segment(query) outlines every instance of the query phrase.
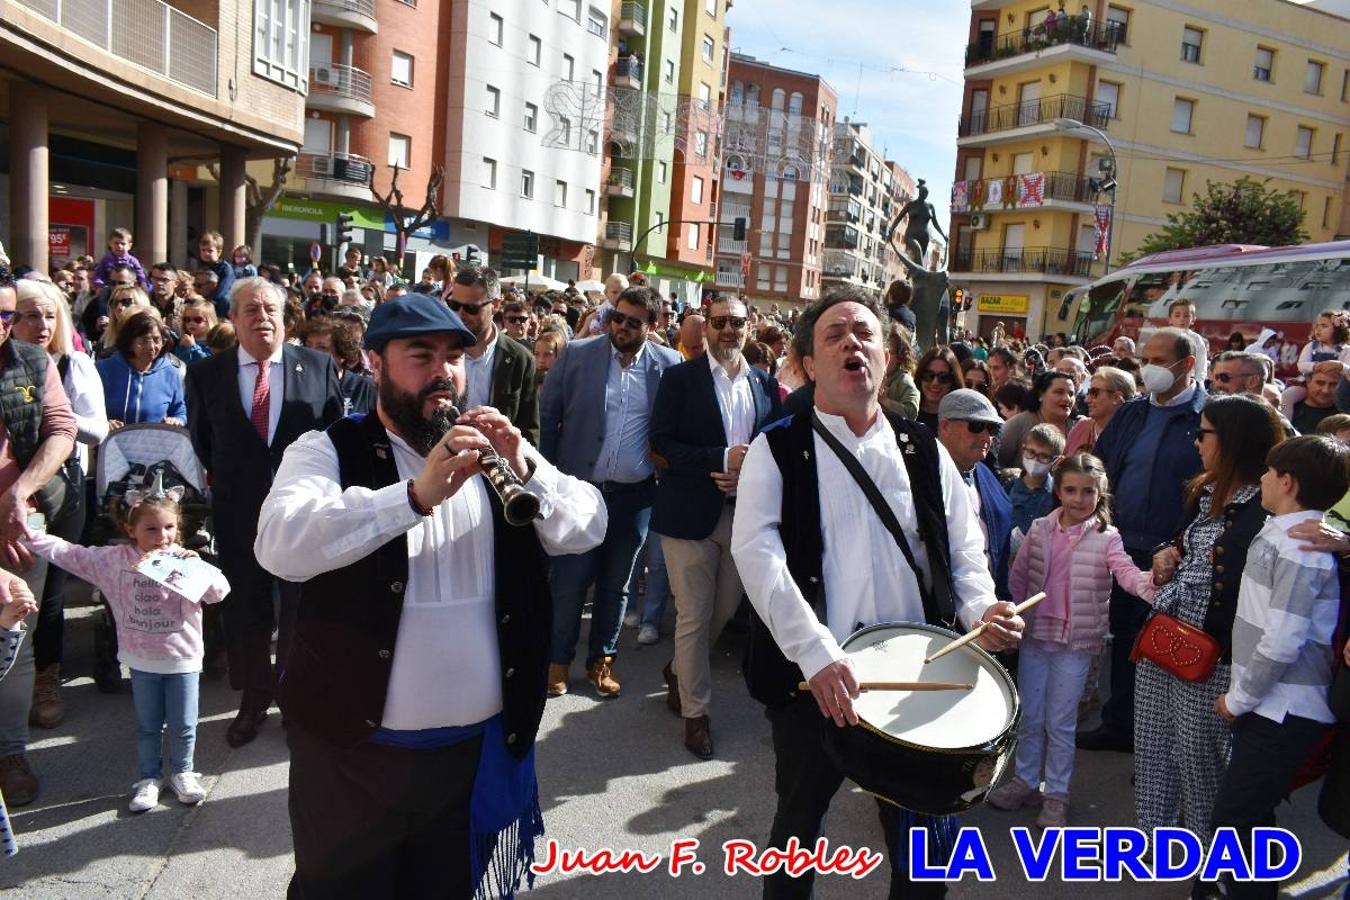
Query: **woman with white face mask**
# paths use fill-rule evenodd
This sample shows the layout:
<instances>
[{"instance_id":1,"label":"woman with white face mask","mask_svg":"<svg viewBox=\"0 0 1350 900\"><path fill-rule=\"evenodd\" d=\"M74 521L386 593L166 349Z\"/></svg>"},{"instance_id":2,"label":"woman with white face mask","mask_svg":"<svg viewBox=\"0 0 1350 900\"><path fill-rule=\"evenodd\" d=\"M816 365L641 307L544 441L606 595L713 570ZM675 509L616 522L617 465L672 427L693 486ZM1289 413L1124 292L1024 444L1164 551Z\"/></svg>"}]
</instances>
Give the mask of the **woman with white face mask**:
<instances>
[{"instance_id":1,"label":"woman with white face mask","mask_svg":"<svg viewBox=\"0 0 1350 900\"><path fill-rule=\"evenodd\" d=\"M1104 365L1093 373L1087 393L1088 416L1078 422L1070 431L1064 455L1069 456L1081 452L1091 452L1098 438L1121 405L1136 395L1136 385L1133 376L1123 370Z\"/></svg>"}]
</instances>

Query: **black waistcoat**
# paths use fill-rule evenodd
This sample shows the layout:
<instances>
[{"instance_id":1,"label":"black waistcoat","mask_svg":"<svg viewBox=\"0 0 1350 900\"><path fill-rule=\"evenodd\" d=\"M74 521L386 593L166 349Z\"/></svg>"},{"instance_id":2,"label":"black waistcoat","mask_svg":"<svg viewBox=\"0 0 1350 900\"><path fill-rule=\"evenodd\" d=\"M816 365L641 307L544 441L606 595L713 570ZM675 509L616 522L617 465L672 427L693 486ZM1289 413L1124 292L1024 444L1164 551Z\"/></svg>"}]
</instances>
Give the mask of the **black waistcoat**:
<instances>
[{"instance_id":1,"label":"black waistcoat","mask_svg":"<svg viewBox=\"0 0 1350 900\"><path fill-rule=\"evenodd\" d=\"M764 432L783 480L783 496L779 528L791 577L822 622L827 621L823 582L824 543L822 531L814 435L809 412L770 427ZM932 575L933 608L925 608L925 617L929 624L951 627L955 620L948 532L940 476L938 443L930 430L920 424L883 411L897 435L915 502L919 531ZM769 706L784 704L794 698L803 672L783 655L763 621L754 614L742 666L751 696ZM900 552L889 536L884 547L875 548L877 552ZM865 514L876 515L869 507Z\"/></svg>"},{"instance_id":2,"label":"black waistcoat","mask_svg":"<svg viewBox=\"0 0 1350 900\"><path fill-rule=\"evenodd\" d=\"M402 534L352 565L318 575L302 585L290 656L279 679L278 696L287 716L312 733L340 746L353 746L367 739L382 722L409 568L407 538ZM509 751L522 757L535 740L544 707L552 615L552 605L545 574L545 555L533 527L516 527L505 524L499 499L488 489L495 539L495 600L503 701L503 731ZM331 425L327 432L337 451L343 489L356 485L378 489L401 481L388 437L376 414L360 418L345 418ZM427 690L457 691L458 684L428 685Z\"/></svg>"},{"instance_id":3,"label":"black waistcoat","mask_svg":"<svg viewBox=\"0 0 1350 900\"><path fill-rule=\"evenodd\" d=\"M1223 511L1223 530L1215 541L1213 548L1210 599L1202 626L1204 631L1219 640L1221 647L1220 662L1231 662L1232 627L1235 619L1240 583L1250 545L1263 526L1269 515L1262 507L1259 492L1245 502L1228 504ZM1199 514L1198 504L1181 529L1182 536ZM1176 541L1181 546L1181 535Z\"/></svg>"},{"instance_id":4,"label":"black waistcoat","mask_svg":"<svg viewBox=\"0 0 1350 900\"><path fill-rule=\"evenodd\" d=\"M21 471L27 468L43 442L40 431L44 407L44 394L48 366L52 364L48 354L40 347L10 338L0 348L0 416L9 438L11 451ZM64 505L67 483L59 470L33 497L38 508L51 522Z\"/></svg>"}]
</instances>

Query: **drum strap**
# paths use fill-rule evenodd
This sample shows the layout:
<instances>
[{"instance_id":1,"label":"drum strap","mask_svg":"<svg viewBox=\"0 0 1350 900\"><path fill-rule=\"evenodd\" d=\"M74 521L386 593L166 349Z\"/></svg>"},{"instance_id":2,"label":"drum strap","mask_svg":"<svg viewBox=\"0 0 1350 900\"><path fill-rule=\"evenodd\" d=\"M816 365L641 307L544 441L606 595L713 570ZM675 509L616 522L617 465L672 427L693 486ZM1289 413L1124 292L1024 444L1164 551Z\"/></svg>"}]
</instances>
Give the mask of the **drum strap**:
<instances>
[{"instance_id":1,"label":"drum strap","mask_svg":"<svg viewBox=\"0 0 1350 900\"><path fill-rule=\"evenodd\" d=\"M884 525L891 534L913 572L919 588L926 619L929 623L943 620L938 602L920 570L900 524L894 512L862 465L824 425L817 414L812 411L812 428L835 454L866 496Z\"/></svg>"}]
</instances>

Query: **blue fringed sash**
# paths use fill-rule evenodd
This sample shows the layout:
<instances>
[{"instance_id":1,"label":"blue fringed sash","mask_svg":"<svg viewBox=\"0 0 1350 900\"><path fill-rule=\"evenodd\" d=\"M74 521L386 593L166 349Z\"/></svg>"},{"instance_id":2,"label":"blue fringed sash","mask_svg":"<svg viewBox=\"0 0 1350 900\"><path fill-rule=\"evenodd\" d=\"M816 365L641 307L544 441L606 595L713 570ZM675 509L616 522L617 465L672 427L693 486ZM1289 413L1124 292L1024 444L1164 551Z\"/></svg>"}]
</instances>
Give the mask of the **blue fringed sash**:
<instances>
[{"instance_id":1,"label":"blue fringed sash","mask_svg":"<svg viewBox=\"0 0 1350 900\"><path fill-rule=\"evenodd\" d=\"M940 860L944 867L953 851L959 830L956 816L932 816L900 808L898 834L899 846L891 848L894 869L903 872L910 872L909 847L909 833L912 828L927 828L928 842L927 851L930 864Z\"/></svg>"}]
</instances>

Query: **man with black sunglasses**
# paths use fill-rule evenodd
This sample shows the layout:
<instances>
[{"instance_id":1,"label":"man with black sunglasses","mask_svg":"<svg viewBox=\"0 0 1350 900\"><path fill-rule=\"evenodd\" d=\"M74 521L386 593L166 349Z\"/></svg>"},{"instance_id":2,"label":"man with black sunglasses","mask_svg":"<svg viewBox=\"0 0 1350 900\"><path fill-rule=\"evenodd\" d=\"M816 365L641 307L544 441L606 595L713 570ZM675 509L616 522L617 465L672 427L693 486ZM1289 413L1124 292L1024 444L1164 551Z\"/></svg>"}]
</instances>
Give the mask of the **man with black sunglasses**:
<instances>
[{"instance_id":1,"label":"man with black sunglasses","mask_svg":"<svg viewBox=\"0 0 1350 900\"><path fill-rule=\"evenodd\" d=\"M539 413L535 359L531 350L520 341L498 329L494 318L502 293L497 273L490 268L470 265L461 268L450 283L446 298L449 307L475 336L476 343L465 350L467 377L465 411L481 406L493 407L510 419L532 445L537 445L539 437Z\"/></svg>"},{"instance_id":2,"label":"man with black sunglasses","mask_svg":"<svg viewBox=\"0 0 1350 900\"><path fill-rule=\"evenodd\" d=\"M990 401L978 392L970 389L957 389L947 394L938 405L938 438L950 455L968 488L985 537L985 551L995 583L996 595L1000 600L1009 600L1007 581L1011 561L1010 540L1012 513L1011 502L997 475L986 462L1004 422Z\"/></svg>"}]
</instances>

